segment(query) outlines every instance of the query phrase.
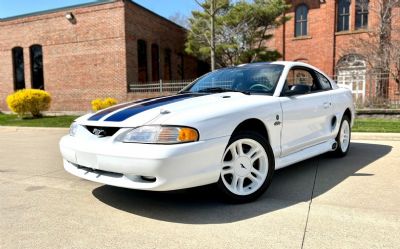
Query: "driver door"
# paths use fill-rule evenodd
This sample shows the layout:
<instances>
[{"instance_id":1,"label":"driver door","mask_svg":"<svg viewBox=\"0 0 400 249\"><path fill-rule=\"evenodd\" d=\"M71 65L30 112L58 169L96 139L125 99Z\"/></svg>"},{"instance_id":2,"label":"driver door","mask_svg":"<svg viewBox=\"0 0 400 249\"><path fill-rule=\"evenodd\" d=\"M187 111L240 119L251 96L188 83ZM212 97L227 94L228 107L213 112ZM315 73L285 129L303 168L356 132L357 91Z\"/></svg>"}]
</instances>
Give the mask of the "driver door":
<instances>
[{"instance_id":1,"label":"driver door","mask_svg":"<svg viewBox=\"0 0 400 249\"><path fill-rule=\"evenodd\" d=\"M318 73L311 69L304 67L294 67L289 71L284 88L283 87L280 99L283 115L283 122L281 138L281 157L291 154L311 146L324 142L329 139L331 124L331 119L333 115L333 108L329 89L324 89L324 86L320 83ZM296 87L296 86L309 89L307 93L291 96L285 96L285 92Z\"/></svg>"}]
</instances>

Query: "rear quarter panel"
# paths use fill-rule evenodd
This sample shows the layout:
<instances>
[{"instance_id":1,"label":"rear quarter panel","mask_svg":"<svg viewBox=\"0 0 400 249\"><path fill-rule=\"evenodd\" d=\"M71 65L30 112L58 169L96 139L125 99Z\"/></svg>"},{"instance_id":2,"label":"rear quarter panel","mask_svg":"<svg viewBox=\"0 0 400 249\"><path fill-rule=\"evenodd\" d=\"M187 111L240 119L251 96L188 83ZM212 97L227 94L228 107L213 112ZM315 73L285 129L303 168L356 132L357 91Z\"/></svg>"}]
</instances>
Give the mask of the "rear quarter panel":
<instances>
[{"instance_id":1,"label":"rear quarter panel","mask_svg":"<svg viewBox=\"0 0 400 249\"><path fill-rule=\"evenodd\" d=\"M332 100L335 114L338 119L339 123L342 120L344 112L348 109L350 110L351 114L351 126L353 126L355 117L355 107L354 105L352 93L350 89L344 88L338 88L333 90L332 91Z\"/></svg>"}]
</instances>

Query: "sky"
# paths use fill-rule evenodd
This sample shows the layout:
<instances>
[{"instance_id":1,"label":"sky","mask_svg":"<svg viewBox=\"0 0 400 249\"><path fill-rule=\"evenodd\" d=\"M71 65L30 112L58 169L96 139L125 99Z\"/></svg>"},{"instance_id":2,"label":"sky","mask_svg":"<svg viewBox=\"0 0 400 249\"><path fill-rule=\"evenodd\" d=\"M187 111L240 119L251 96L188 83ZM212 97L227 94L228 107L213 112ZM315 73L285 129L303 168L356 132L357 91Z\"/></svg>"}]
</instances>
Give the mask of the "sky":
<instances>
[{"instance_id":1,"label":"sky","mask_svg":"<svg viewBox=\"0 0 400 249\"><path fill-rule=\"evenodd\" d=\"M34 12L57 8L79 4L90 2L97 2L92 0L0 0L0 18L4 18L9 17L26 14ZM149 9L158 14L167 18L174 16L177 12L185 16L190 16L191 10L196 9L197 5L194 0L132 0L135 2Z\"/></svg>"}]
</instances>

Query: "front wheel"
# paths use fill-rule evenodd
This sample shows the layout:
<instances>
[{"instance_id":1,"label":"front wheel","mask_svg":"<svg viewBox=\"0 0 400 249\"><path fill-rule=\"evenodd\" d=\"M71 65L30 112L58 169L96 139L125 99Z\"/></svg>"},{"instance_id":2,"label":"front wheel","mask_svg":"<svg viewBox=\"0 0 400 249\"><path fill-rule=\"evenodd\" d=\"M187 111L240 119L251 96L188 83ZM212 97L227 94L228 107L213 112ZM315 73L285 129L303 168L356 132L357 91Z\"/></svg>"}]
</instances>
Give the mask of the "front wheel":
<instances>
[{"instance_id":1,"label":"front wheel","mask_svg":"<svg viewBox=\"0 0 400 249\"><path fill-rule=\"evenodd\" d=\"M271 182L274 169L274 157L271 148L266 139L257 133L249 132L243 132L232 137L223 155L220 178L217 184L220 191L228 201L238 203L248 202L256 199L264 192L265 192Z\"/></svg>"}]
</instances>

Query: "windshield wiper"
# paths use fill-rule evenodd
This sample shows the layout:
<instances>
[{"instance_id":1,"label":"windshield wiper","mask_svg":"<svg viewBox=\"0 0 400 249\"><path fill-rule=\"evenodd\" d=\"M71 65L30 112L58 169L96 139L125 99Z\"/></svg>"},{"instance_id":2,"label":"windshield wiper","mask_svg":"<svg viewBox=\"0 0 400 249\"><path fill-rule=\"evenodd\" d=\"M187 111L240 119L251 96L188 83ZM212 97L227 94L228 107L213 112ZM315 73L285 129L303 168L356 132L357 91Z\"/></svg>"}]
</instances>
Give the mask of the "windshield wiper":
<instances>
[{"instance_id":1,"label":"windshield wiper","mask_svg":"<svg viewBox=\"0 0 400 249\"><path fill-rule=\"evenodd\" d=\"M248 91L242 91L233 89L218 87L212 87L208 88L205 88L198 91L198 92L213 93L231 92L238 92L248 95L252 94Z\"/></svg>"}]
</instances>

